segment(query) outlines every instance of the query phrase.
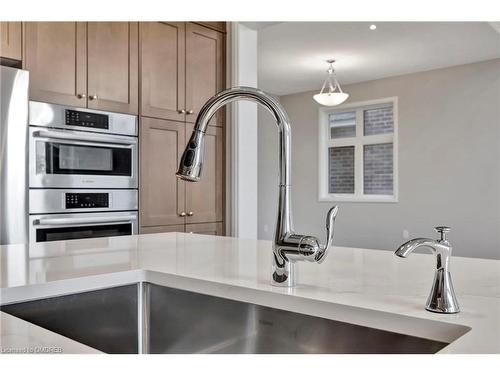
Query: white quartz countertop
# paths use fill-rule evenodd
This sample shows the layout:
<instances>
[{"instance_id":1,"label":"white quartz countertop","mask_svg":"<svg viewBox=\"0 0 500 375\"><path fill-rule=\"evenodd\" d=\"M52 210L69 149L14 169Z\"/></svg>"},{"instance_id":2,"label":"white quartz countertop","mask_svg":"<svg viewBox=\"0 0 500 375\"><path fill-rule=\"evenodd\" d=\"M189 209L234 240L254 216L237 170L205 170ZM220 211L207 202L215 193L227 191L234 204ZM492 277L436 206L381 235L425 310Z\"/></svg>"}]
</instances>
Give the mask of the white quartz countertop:
<instances>
[{"instance_id":1,"label":"white quartz countertop","mask_svg":"<svg viewBox=\"0 0 500 375\"><path fill-rule=\"evenodd\" d=\"M323 264L298 262L298 285L293 288L274 287L270 285L272 242L180 233L155 234L54 242L25 245L0 246L0 304L6 304L145 281L176 288L273 307L450 343L439 353L500 353L500 261L458 257L452 257L450 266L461 313L449 315L428 312L423 308L432 283L436 258L430 254L413 254L407 259L398 258L390 251L333 247ZM53 343L61 347L64 353L92 353L92 349L1 312L0 345L4 351L13 336L25 346L41 346L37 342Z\"/></svg>"}]
</instances>

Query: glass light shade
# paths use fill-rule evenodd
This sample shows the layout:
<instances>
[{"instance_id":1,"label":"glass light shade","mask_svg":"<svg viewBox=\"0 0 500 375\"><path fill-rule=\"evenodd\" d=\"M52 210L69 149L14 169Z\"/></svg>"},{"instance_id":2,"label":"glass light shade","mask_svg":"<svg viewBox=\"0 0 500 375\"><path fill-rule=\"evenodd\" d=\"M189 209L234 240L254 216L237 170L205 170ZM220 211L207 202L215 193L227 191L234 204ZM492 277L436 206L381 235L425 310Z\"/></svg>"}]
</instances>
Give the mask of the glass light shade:
<instances>
[{"instance_id":1,"label":"glass light shade","mask_svg":"<svg viewBox=\"0 0 500 375\"><path fill-rule=\"evenodd\" d=\"M320 93L313 96L314 100L321 105L328 106L335 106L340 104L344 102L349 96L349 94L341 92L332 92L328 93Z\"/></svg>"}]
</instances>

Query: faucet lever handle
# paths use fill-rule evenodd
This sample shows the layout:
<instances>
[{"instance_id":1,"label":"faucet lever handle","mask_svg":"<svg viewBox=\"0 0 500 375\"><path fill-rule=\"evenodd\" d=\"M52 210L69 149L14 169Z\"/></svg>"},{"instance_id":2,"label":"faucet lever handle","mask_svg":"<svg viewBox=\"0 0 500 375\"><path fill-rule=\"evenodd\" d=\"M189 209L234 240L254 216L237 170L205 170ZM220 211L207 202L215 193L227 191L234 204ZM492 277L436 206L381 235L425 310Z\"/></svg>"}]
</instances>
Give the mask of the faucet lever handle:
<instances>
[{"instance_id":1,"label":"faucet lever handle","mask_svg":"<svg viewBox=\"0 0 500 375\"><path fill-rule=\"evenodd\" d=\"M333 239L334 231L334 226L336 217L338 213L338 206L333 206L328 212L326 218L326 222L327 238L325 246L325 250L326 249L330 246Z\"/></svg>"},{"instance_id":2,"label":"faucet lever handle","mask_svg":"<svg viewBox=\"0 0 500 375\"><path fill-rule=\"evenodd\" d=\"M451 231L451 227L445 226L437 226L433 229L437 230L435 231L440 234L440 240L443 241L447 241L446 234L450 232Z\"/></svg>"}]
</instances>

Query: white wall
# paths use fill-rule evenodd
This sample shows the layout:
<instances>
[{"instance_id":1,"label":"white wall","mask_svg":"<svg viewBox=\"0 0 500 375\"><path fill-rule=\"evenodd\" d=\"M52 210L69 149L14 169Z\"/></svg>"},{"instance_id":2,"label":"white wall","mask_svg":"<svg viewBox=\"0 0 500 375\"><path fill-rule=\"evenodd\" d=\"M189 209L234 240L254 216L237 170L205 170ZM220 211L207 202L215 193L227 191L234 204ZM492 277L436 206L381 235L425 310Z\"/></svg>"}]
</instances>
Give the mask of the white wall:
<instances>
[{"instance_id":1,"label":"white wall","mask_svg":"<svg viewBox=\"0 0 500 375\"><path fill-rule=\"evenodd\" d=\"M232 216L234 225L231 229L232 235L242 238L257 238L257 218L258 214L257 187L258 174L257 167L257 147L258 141L257 108L255 103L247 102L238 102L233 105L231 127L231 144L236 146L231 156L232 169L231 173L233 185L233 212ZM232 47L233 55L233 72L232 85L257 87L257 31L237 23L233 23L232 36L233 43Z\"/></svg>"},{"instance_id":2,"label":"white wall","mask_svg":"<svg viewBox=\"0 0 500 375\"><path fill-rule=\"evenodd\" d=\"M339 203L340 209L336 224L334 245L393 250L404 241L403 231L408 229L410 237L436 237L432 226L449 224L452 228L449 238L454 246L454 255L500 259L500 59L489 61L354 84L342 88L351 94L349 101L354 102L394 96L399 97L399 203ZM312 99L313 92L282 96L280 99L290 117L292 125L292 200L296 232L316 235L323 239L325 215L331 204L318 201L317 143L318 139L318 106ZM277 195L277 135L269 115L259 110L259 238L271 240L274 230Z\"/></svg>"}]
</instances>

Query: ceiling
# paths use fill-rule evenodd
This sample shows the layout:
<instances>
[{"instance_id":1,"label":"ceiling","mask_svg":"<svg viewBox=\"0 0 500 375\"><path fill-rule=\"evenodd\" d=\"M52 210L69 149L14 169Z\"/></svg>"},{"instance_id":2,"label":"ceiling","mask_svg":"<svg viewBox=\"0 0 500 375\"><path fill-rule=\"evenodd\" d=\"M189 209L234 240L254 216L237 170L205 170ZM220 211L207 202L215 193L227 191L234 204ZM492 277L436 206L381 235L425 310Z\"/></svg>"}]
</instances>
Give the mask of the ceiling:
<instances>
[{"instance_id":1,"label":"ceiling","mask_svg":"<svg viewBox=\"0 0 500 375\"><path fill-rule=\"evenodd\" d=\"M255 27L258 31L259 87L276 95L282 95L312 90L319 90L326 76L327 65L324 61L329 58L336 58L335 67L340 84L346 84L423 71L487 60L500 57L500 33L497 23L480 22L378 22L376 30L369 30L370 22L283 22L279 23L262 23Z\"/></svg>"}]
</instances>

